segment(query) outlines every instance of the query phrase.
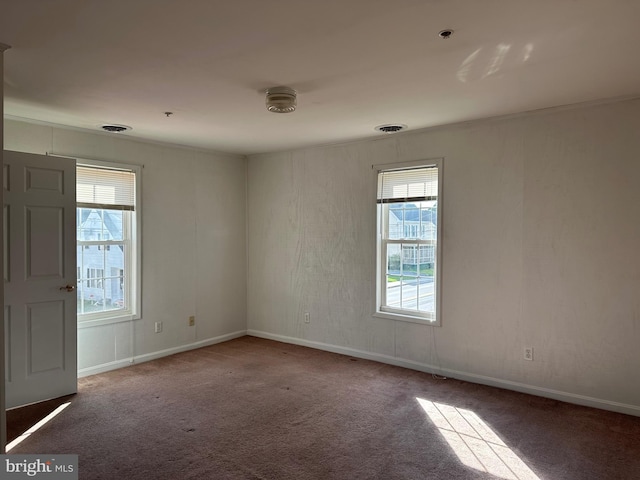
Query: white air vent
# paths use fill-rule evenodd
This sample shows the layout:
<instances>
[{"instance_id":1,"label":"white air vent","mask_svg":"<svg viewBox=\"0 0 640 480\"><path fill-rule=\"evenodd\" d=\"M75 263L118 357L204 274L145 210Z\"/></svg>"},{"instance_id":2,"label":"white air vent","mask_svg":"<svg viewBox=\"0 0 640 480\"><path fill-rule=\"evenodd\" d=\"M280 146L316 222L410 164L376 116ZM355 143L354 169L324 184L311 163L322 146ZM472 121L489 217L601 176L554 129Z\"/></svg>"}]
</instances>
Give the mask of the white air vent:
<instances>
[{"instance_id":1,"label":"white air vent","mask_svg":"<svg viewBox=\"0 0 640 480\"><path fill-rule=\"evenodd\" d=\"M115 133L120 133L125 131L132 130L132 127L131 127L124 125L109 124L100 125L102 129L108 132Z\"/></svg>"},{"instance_id":2,"label":"white air vent","mask_svg":"<svg viewBox=\"0 0 640 480\"><path fill-rule=\"evenodd\" d=\"M394 133L398 132L407 128L407 125L399 124L387 124L385 125L380 125L375 127L375 130L378 131L385 133Z\"/></svg>"}]
</instances>

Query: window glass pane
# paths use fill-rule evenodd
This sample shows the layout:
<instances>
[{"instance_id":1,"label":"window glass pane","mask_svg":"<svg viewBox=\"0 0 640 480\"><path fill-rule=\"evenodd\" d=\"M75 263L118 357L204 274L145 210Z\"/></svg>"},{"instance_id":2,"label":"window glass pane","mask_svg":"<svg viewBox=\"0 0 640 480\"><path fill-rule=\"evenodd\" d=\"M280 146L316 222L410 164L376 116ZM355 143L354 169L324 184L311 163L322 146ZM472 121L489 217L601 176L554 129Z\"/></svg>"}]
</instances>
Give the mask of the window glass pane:
<instances>
[{"instance_id":1,"label":"window glass pane","mask_svg":"<svg viewBox=\"0 0 640 480\"><path fill-rule=\"evenodd\" d=\"M106 278L104 283L105 285L105 309L110 310L121 309L125 306L122 287L122 277L116 277ZM117 272L117 269L113 270Z\"/></svg>"},{"instance_id":2,"label":"window glass pane","mask_svg":"<svg viewBox=\"0 0 640 480\"><path fill-rule=\"evenodd\" d=\"M100 210L93 209L79 208L77 216L77 239L84 241L98 240L100 235L102 234L102 218Z\"/></svg>"},{"instance_id":3,"label":"window glass pane","mask_svg":"<svg viewBox=\"0 0 640 480\"><path fill-rule=\"evenodd\" d=\"M437 237L437 205L433 202L422 202L423 206L425 204L432 203L433 205L429 207L425 207L421 208L420 213L421 226L420 227L420 239L427 240L435 240Z\"/></svg>"},{"instance_id":4,"label":"window glass pane","mask_svg":"<svg viewBox=\"0 0 640 480\"><path fill-rule=\"evenodd\" d=\"M417 310L418 287L418 283L416 277L411 277L403 276L402 280L401 291L401 308L406 309Z\"/></svg>"},{"instance_id":5,"label":"window glass pane","mask_svg":"<svg viewBox=\"0 0 640 480\"><path fill-rule=\"evenodd\" d=\"M417 275L417 254L418 250L416 245L412 245L402 244L402 271L404 275L414 276Z\"/></svg>"},{"instance_id":6,"label":"window glass pane","mask_svg":"<svg viewBox=\"0 0 640 480\"><path fill-rule=\"evenodd\" d=\"M386 244L387 259L386 282L386 307L435 314L434 304L435 244L437 237L437 214L435 213L437 206L434 201L413 203L397 203L381 207L386 210L389 230L387 239L407 238L406 242ZM431 242L428 244L421 244L416 242L426 240ZM415 243L410 241L416 239Z\"/></svg>"},{"instance_id":7,"label":"window glass pane","mask_svg":"<svg viewBox=\"0 0 640 480\"><path fill-rule=\"evenodd\" d=\"M103 227L104 231L104 239L109 240L123 240L124 222L124 217L131 214L128 212L124 212L121 210L103 210L104 214L104 223Z\"/></svg>"},{"instance_id":8,"label":"window glass pane","mask_svg":"<svg viewBox=\"0 0 640 480\"><path fill-rule=\"evenodd\" d=\"M77 231L77 240L82 241L119 240L123 240L124 222L124 212L120 210L107 210L92 208L78 208L76 217Z\"/></svg>"},{"instance_id":9,"label":"window glass pane","mask_svg":"<svg viewBox=\"0 0 640 480\"><path fill-rule=\"evenodd\" d=\"M433 275L433 247L430 245L420 245L419 254L418 268L418 272L420 276Z\"/></svg>"},{"instance_id":10,"label":"window glass pane","mask_svg":"<svg viewBox=\"0 0 640 480\"><path fill-rule=\"evenodd\" d=\"M404 237L403 227L404 229L403 213L402 204L391 204L387 210L388 226L388 238L393 239L399 239Z\"/></svg>"},{"instance_id":11,"label":"window glass pane","mask_svg":"<svg viewBox=\"0 0 640 480\"><path fill-rule=\"evenodd\" d=\"M396 275L401 275L401 244L387 244L387 274Z\"/></svg>"},{"instance_id":12,"label":"window glass pane","mask_svg":"<svg viewBox=\"0 0 640 480\"><path fill-rule=\"evenodd\" d=\"M393 308L401 308L402 277L397 275L393 276L388 276L387 278L386 305Z\"/></svg>"},{"instance_id":13,"label":"window glass pane","mask_svg":"<svg viewBox=\"0 0 640 480\"><path fill-rule=\"evenodd\" d=\"M419 310L423 312L427 312L435 314L434 289L435 284L434 281L434 276L420 278L420 280Z\"/></svg>"},{"instance_id":14,"label":"window glass pane","mask_svg":"<svg viewBox=\"0 0 640 480\"><path fill-rule=\"evenodd\" d=\"M419 214L420 210L415 207L416 204L406 203L404 204L400 204L404 206L404 216L405 234L405 238L416 238L418 237L420 222Z\"/></svg>"},{"instance_id":15,"label":"window glass pane","mask_svg":"<svg viewBox=\"0 0 640 480\"><path fill-rule=\"evenodd\" d=\"M126 253L124 244L78 245L77 249L78 277L77 285L78 293L78 314L100 311L125 308L125 282L124 278Z\"/></svg>"},{"instance_id":16,"label":"window glass pane","mask_svg":"<svg viewBox=\"0 0 640 480\"><path fill-rule=\"evenodd\" d=\"M80 243L77 247L77 299L78 313L81 314L126 308L125 281L125 250L126 246L123 242L125 221L130 219L130 212L92 208L77 208L77 237ZM116 241L123 243L112 243Z\"/></svg>"}]
</instances>

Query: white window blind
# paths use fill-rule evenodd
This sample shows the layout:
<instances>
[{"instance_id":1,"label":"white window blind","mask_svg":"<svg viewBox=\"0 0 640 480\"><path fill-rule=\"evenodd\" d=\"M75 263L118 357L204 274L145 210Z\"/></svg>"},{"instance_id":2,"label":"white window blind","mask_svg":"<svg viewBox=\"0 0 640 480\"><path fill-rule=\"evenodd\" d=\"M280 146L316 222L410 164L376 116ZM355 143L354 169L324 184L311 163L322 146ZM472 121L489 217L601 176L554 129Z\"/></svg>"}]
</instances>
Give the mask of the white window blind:
<instances>
[{"instance_id":1,"label":"white window blind","mask_svg":"<svg viewBox=\"0 0 640 480\"><path fill-rule=\"evenodd\" d=\"M76 201L78 207L91 208L116 209L133 211L135 207L135 172L126 170L80 166L76 168Z\"/></svg>"},{"instance_id":2,"label":"white window blind","mask_svg":"<svg viewBox=\"0 0 640 480\"><path fill-rule=\"evenodd\" d=\"M378 193L377 195L378 203L399 203L428 200L437 200L438 192L438 168L434 166L409 169L381 171L378 176Z\"/></svg>"}]
</instances>

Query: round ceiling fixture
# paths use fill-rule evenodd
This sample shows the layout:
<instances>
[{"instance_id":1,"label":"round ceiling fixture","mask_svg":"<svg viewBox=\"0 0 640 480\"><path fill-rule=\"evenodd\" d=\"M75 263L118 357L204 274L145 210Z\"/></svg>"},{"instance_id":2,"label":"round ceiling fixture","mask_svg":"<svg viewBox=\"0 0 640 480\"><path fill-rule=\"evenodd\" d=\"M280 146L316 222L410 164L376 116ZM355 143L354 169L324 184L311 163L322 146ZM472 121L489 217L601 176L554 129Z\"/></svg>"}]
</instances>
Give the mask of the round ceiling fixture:
<instances>
[{"instance_id":1,"label":"round ceiling fixture","mask_svg":"<svg viewBox=\"0 0 640 480\"><path fill-rule=\"evenodd\" d=\"M108 132L115 133L120 133L125 131L132 130L132 127L124 125L110 124L104 124L100 127L104 130Z\"/></svg>"},{"instance_id":2,"label":"round ceiling fixture","mask_svg":"<svg viewBox=\"0 0 640 480\"><path fill-rule=\"evenodd\" d=\"M268 111L275 113L290 113L296 111L297 101L297 91L288 87L273 87L266 90L266 107Z\"/></svg>"},{"instance_id":3,"label":"round ceiling fixture","mask_svg":"<svg viewBox=\"0 0 640 480\"><path fill-rule=\"evenodd\" d=\"M390 133L396 133L407 128L407 125L401 124L387 124L383 125L375 126L375 130L384 133L392 134Z\"/></svg>"},{"instance_id":4,"label":"round ceiling fixture","mask_svg":"<svg viewBox=\"0 0 640 480\"><path fill-rule=\"evenodd\" d=\"M438 34L440 38L444 39L448 39L453 35L454 31L453 29L445 29L441 31Z\"/></svg>"}]
</instances>

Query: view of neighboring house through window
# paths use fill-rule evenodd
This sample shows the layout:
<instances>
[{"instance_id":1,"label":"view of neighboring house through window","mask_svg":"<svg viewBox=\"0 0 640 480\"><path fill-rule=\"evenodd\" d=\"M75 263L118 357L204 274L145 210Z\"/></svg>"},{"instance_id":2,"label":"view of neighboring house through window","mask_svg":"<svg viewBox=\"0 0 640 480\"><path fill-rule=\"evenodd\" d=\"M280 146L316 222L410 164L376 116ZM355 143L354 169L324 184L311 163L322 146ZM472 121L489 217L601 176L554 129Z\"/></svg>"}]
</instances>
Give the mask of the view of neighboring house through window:
<instances>
[{"instance_id":1,"label":"view of neighboring house through window","mask_svg":"<svg viewBox=\"0 0 640 480\"><path fill-rule=\"evenodd\" d=\"M138 243L136 236L137 228L136 216L138 212L136 197L136 170L119 168L102 165L78 165L76 171L76 196L77 200L76 219L77 245L77 311L79 321L134 316L138 313L137 273Z\"/></svg>"},{"instance_id":2,"label":"view of neighboring house through window","mask_svg":"<svg viewBox=\"0 0 640 480\"><path fill-rule=\"evenodd\" d=\"M439 241L440 196L442 160L434 160L409 164L376 166L378 185L377 205L378 224L377 296L376 316L439 324L439 270L440 266Z\"/></svg>"}]
</instances>

